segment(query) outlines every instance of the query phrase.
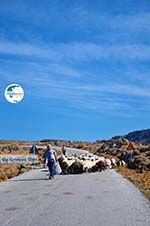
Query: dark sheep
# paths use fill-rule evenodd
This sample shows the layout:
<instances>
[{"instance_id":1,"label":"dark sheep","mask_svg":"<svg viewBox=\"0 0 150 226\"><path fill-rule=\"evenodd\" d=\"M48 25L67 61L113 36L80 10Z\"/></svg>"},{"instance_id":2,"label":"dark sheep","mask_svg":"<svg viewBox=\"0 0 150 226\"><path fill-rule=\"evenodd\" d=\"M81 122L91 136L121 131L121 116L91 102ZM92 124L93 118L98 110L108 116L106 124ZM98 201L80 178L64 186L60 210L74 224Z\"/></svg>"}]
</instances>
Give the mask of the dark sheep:
<instances>
[{"instance_id":1,"label":"dark sheep","mask_svg":"<svg viewBox=\"0 0 150 226\"><path fill-rule=\"evenodd\" d=\"M101 172L101 171L106 169L106 165L105 162L100 160L100 161L95 164L90 170L89 168L89 172L98 172L96 171L100 172Z\"/></svg>"},{"instance_id":2,"label":"dark sheep","mask_svg":"<svg viewBox=\"0 0 150 226\"><path fill-rule=\"evenodd\" d=\"M68 174L68 163L65 161L64 160L61 156L58 160L60 166L62 171L62 174Z\"/></svg>"},{"instance_id":3,"label":"dark sheep","mask_svg":"<svg viewBox=\"0 0 150 226\"><path fill-rule=\"evenodd\" d=\"M136 169L136 167L135 160L130 158L129 160L128 158L127 167L127 168L132 169Z\"/></svg>"},{"instance_id":4,"label":"dark sheep","mask_svg":"<svg viewBox=\"0 0 150 226\"><path fill-rule=\"evenodd\" d=\"M140 163L142 164L138 164L136 167L136 172L139 173L143 173L145 169L145 168L144 164Z\"/></svg>"},{"instance_id":5,"label":"dark sheep","mask_svg":"<svg viewBox=\"0 0 150 226\"><path fill-rule=\"evenodd\" d=\"M126 164L124 160L119 160L116 162L117 166L125 166L125 164Z\"/></svg>"},{"instance_id":6,"label":"dark sheep","mask_svg":"<svg viewBox=\"0 0 150 226\"><path fill-rule=\"evenodd\" d=\"M68 173L73 174L80 174L84 172L83 168L83 164L77 161L76 161L73 163L72 164L68 169Z\"/></svg>"}]
</instances>

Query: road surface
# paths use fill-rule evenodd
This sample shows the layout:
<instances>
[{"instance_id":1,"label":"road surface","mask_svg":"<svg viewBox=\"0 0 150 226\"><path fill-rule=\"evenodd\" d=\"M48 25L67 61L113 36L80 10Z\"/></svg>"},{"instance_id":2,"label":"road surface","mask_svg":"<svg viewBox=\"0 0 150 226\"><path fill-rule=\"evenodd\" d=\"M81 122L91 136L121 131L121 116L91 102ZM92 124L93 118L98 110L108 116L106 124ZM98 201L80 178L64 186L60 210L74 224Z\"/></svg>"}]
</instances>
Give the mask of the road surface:
<instances>
[{"instance_id":1,"label":"road surface","mask_svg":"<svg viewBox=\"0 0 150 226\"><path fill-rule=\"evenodd\" d=\"M92 154L87 151L82 149L72 148L66 148L66 152L69 154L78 154L76 155L83 154ZM61 150L61 147L57 146L53 146L54 149L57 150ZM46 147L45 146L45 148L46 148Z\"/></svg>"},{"instance_id":2,"label":"road surface","mask_svg":"<svg viewBox=\"0 0 150 226\"><path fill-rule=\"evenodd\" d=\"M139 191L136 187L113 170L109 170L99 173L76 175L58 175L52 180L48 180L48 172L44 169L36 169L4 182L0 183L0 226L79 226L77 225L86 226L150 226L150 206L149 202Z\"/></svg>"}]
</instances>

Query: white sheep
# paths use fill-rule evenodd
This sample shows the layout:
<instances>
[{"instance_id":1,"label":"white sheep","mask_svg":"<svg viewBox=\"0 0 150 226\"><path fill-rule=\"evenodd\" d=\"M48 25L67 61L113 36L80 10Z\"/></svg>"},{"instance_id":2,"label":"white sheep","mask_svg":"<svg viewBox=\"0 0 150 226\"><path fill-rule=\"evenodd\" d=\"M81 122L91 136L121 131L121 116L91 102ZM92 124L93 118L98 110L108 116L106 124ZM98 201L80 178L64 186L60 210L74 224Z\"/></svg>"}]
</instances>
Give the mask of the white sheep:
<instances>
[{"instance_id":1,"label":"white sheep","mask_svg":"<svg viewBox=\"0 0 150 226\"><path fill-rule=\"evenodd\" d=\"M111 162L112 168L115 168L117 166L115 158L111 158Z\"/></svg>"},{"instance_id":2,"label":"white sheep","mask_svg":"<svg viewBox=\"0 0 150 226\"><path fill-rule=\"evenodd\" d=\"M117 163L118 166L125 166L126 164L124 160L119 160Z\"/></svg>"},{"instance_id":3,"label":"white sheep","mask_svg":"<svg viewBox=\"0 0 150 226\"><path fill-rule=\"evenodd\" d=\"M86 160L87 161L83 161L83 169L86 171L84 172L88 172L96 163L96 161Z\"/></svg>"},{"instance_id":4,"label":"white sheep","mask_svg":"<svg viewBox=\"0 0 150 226\"><path fill-rule=\"evenodd\" d=\"M106 166L109 170L110 169L112 168L111 161L110 159L105 159Z\"/></svg>"}]
</instances>

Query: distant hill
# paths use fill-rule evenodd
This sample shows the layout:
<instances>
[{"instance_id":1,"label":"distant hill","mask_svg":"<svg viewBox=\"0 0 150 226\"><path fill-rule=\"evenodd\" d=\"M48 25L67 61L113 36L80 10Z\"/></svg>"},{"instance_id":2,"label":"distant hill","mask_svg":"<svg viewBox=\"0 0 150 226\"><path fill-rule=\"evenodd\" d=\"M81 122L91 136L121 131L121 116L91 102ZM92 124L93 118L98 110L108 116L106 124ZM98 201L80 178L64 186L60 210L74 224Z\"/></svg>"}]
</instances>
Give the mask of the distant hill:
<instances>
[{"instance_id":1,"label":"distant hill","mask_svg":"<svg viewBox=\"0 0 150 226\"><path fill-rule=\"evenodd\" d=\"M131 132L126 135L122 136L116 136L112 138L114 139L118 139L119 137L123 137L132 142L144 144L150 144L150 129L145 129L147 130L140 130Z\"/></svg>"}]
</instances>

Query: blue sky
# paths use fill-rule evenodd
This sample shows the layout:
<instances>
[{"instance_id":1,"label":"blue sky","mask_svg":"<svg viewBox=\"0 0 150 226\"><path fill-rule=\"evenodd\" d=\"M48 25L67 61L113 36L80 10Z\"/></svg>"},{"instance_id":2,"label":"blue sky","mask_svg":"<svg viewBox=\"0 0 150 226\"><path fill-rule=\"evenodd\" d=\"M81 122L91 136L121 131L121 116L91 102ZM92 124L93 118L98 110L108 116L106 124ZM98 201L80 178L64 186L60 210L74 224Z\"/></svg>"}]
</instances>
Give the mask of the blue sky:
<instances>
[{"instance_id":1,"label":"blue sky","mask_svg":"<svg viewBox=\"0 0 150 226\"><path fill-rule=\"evenodd\" d=\"M125 134L132 130L149 128L150 122L150 18L150 4L148 0L123 0L125 1L116 0L112 1L108 0L87 1L89 0L57 0L53 1L47 0L6 0L0 2L0 116L0 139L36 140L45 138L49 138L79 140L92 140L107 138L116 135ZM3 94L6 86L11 83L19 83L25 89L25 97L23 101L18 104L11 104L6 101Z\"/></svg>"}]
</instances>

